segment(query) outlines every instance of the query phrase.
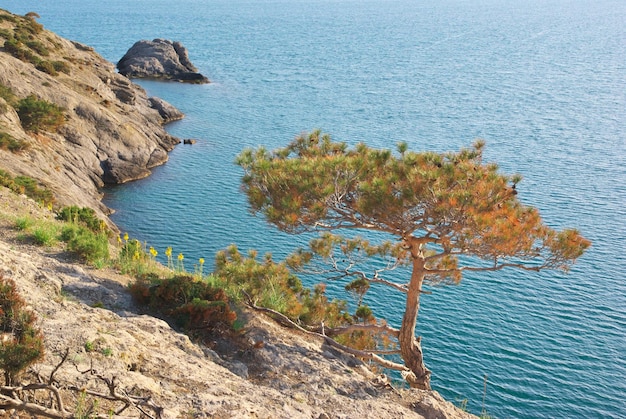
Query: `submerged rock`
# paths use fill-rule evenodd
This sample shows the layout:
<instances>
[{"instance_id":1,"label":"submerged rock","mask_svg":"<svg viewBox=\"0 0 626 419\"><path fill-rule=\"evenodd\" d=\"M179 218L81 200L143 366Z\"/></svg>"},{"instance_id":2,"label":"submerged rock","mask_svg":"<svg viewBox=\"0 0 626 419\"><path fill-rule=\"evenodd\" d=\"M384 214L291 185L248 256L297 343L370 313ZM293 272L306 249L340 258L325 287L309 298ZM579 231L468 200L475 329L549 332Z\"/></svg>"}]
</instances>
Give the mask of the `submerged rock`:
<instances>
[{"instance_id":1,"label":"submerged rock","mask_svg":"<svg viewBox=\"0 0 626 419\"><path fill-rule=\"evenodd\" d=\"M196 68L189 59L187 50L181 43L163 39L155 39L151 41L142 40L135 43L116 65L120 73L130 78L148 78L177 81L201 84L202 83L209 83L209 79L199 73Z\"/></svg>"}]
</instances>

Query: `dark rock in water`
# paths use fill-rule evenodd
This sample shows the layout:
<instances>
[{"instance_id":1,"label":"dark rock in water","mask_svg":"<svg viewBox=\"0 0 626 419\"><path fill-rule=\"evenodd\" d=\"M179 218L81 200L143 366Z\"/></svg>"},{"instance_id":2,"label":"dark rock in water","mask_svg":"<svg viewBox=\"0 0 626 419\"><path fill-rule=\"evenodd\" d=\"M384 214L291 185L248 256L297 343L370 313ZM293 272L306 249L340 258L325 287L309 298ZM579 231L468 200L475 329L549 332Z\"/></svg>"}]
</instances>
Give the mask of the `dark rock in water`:
<instances>
[{"instance_id":1,"label":"dark rock in water","mask_svg":"<svg viewBox=\"0 0 626 419\"><path fill-rule=\"evenodd\" d=\"M182 119L184 116L184 114L167 102L159 98L155 97L151 97L147 100L149 100L150 107L158 111L160 115L163 119L165 124L174 121Z\"/></svg>"},{"instance_id":2,"label":"dark rock in water","mask_svg":"<svg viewBox=\"0 0 626 419\"><path fill-rule=\"evenodd\" d=\"M149 176L150 171L144 167L134 163L115 158L111 158L102 162L103 173L102 178L105 184L120 184L128 181L140 179Z\"/></svg>"},{"instance_id":3,"label":"dark rock in water","mask_svg":"<svg viewBox=\"0 0 626 419\"><path fill-rule=\"evenodd\" d=\"M196 142L196 140L194 139L184 139L183 142L183 144L195 144Z\"/></svg>"},{"instance_id":4,"label":"dark rock in water","mask_svg":"<svg viewBox=\"0 0 626 419\"><path fill-rule=\"evenodd\" d=\"M199 84L204 83L209 83L209 79L197 72L196 68L189 59L187 49L179 42L173 42L169 40L159 39L155 39L152 41L142 40L135 43L116 65L120 73L130 78L148 78L186 82Z\"/></svg>"}]
</instances>

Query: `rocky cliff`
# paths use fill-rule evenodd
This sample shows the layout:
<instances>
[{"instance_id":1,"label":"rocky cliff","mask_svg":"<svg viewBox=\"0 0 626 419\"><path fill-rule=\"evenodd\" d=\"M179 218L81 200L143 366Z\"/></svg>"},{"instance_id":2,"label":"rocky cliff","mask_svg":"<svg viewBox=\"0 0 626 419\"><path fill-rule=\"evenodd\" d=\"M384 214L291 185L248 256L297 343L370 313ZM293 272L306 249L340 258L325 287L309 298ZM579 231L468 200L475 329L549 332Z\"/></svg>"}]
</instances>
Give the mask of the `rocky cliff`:
<instances>
[{"instance_id":1,"label":"rocky cliff","mask_svg":"<svg viewBox=\"0 0 626 419\"><path fill-rule=\"evenodd\" d=\"M60 205L74 204L96 208L104 214L106 210L100 203L99 188L106 184L122 183L148 176L151 168L167 161L169 151L181 141L165 132L164 123L184 117L181 113L160 99L149 98L143 89L115 71L114 65L101 57L90 47L66 40L42 28L31 18L15 16L0 10L0 47L0 87L18 100L33 95L38 99L52 103L63 109L65 122L55 131L30 132L23 129L15 106L0 96L0 130L26 146L23 151L15 152L0 148L0 168L14 175L26 175L39 180L54 192ZM51 63L61 71L44 64Z\"/></svg>"},{"instance_id":2,"label":"rocky cliff","mask_svg":"<svg viewBox=\"0 0 626 419\"><path fill-rule=\"evenodd\" d=\"M59 392L72 387L103 395L114 386L121 399L137 396L149 397L161 417L274 418L471 418L435 393L393 387L384 376L372 373L361 361L328 348L323 341L282 329L266 318L248 312L241 337L250 341L249 349L234 360L191 341L163 321L141 313L125 290L130 278L107 269L96 270L77 263L60 248L32 246L15 227L17 219L24 215L54 223L54 212L0 186L0 275L15 280L19 291L37 314L45 337L46 357L30 373L39 377L54 376L66 385ZM0 74L0 130L21 146L13 150L0 147L0 169L15 175L28 175L54 191L58 204L88 206L107 213L100 203L99 187L107 183L121 183L149 175L150 168L167 160L167 152L179 142L164 131L162 124L183 116L157 98L148 98L143 90L115 72L113 66L88 47L61 38L38 27L32 18L17 17L0 10ZM63 108L64 122L57 131L25 131L15 106L16 100L32 95ZM84 409L84 400L75 397L65 400L69 408ZM127 410L124 417L150 417L137 410ZM67 361L57 370L53 370L65 353ZM28 52L17 59L16 46ZM62 71L52 71L45 63L52 63Z\"/></svg>"}]
</instances>

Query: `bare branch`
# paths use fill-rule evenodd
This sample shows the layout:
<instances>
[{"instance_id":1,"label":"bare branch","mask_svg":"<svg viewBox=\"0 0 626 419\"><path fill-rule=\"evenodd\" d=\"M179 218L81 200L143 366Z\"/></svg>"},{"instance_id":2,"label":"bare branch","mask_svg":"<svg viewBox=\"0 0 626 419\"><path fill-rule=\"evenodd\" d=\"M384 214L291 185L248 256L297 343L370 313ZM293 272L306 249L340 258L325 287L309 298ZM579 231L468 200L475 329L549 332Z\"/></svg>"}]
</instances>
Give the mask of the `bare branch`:
<instances>
[{"instance_id":1,"label":"bare branch","mask_svg":"<svg viewBox=\"0 0 626 419\"><path fill-rule=\"evenodd\" d=\"M72 413L62 411L49 408L33 403L22 401L21 399L8 396L4 391L15 394L16 388L10 387L2 387L0 395L0 408L7 410L14 409L18 411L28 412L29 414L56 419L67 419L75 417ZM44 384L42 385L49 389L50 386Z\"/></svg>"},{"instance_id":2,"label":"bare branch","mask_svg":"<svg viewBox=\"0 0 626 419\"><path fill-rule=\"evenodd\" d=\"M61 360L54 368L50 374L49 378L48 379L48 384L52 384L54 381L54 375L65 362L67 360L69 353L70 349L66 347L65 353L62 355ZM61 410L63 410L62 407Z\"/></svg>"},{"instance_id":3,"label":"bare branch","mask_svg":"<svg viewBox=\"0 0 626 419\"><path fill-rule=\"evenodd\" d=\"M333 339L327 336L319 335L324 338L326 342L331 346L341 350L344 352L354 355L360 358L371 360L386 368L399 371L410 371L405 365L393 362L383 358L379 356L374 353L367 351L358 350L341 344L337 342Z\"/></svg>"},{"instance_id":4,"label":"bare branch","mask_svg":"<svg viewBox=\"0 0 626 419\"><path fill-rule=\"evenodd\" d=\"M277 311L268 308L257 306L251 301L249 299L248 305L255 310L267 313L274 317L274 316L279 318L281 323L288 325L299 330L304 333L322 338L329 345L342 351L356 356L360 358L371 360L386 368L401 371L410 371L407 367L401 364L390 361L379 356L371 352L354 349L339 343L330 337L322 334L304 329L281 313Z\"/></svg>"},{"instance_id":5,"label":"bare branch","mask_svg":"<svg viewBox=\"0 0 626 419\"><path fill-rule=\"evenodd\" d=\"M465 266L457 269L463 271L497 271L509 267L520 268L518 269L533 271L540 271L548 266L544 264L539 266L528 266L523 264L513 263L503 263L499 264L496 264L492 266L488 267L475 267Z\"/></svg>"},{"instance_id":6,"label":"bare branch","mask_svg":"<svg viewBox=\"0 0 626 419\"><path fill-rule=\"evenodd\" d=\"M329 329L325 329L325 336L335 336L343 334L350 333L356 331L373 331L381 333L387 333L397 338L399 334L399 330L386 325L372 324L355 324L351 325Z\"/></svg>"},{"instance_id":7,"label":"bare branch","mask_svg":"<svg viewBox=\"0 0 626 419\"><path fill-rule=\"evenodd\" d=\"M365 278L369 281L373 283L378 283L383 284L387 286L389 286L401 292L406 294L408 290L408 288L406 284L397 284L393 282L379 278L377 276L373 278Z\"/></svg>"}]
</instances>

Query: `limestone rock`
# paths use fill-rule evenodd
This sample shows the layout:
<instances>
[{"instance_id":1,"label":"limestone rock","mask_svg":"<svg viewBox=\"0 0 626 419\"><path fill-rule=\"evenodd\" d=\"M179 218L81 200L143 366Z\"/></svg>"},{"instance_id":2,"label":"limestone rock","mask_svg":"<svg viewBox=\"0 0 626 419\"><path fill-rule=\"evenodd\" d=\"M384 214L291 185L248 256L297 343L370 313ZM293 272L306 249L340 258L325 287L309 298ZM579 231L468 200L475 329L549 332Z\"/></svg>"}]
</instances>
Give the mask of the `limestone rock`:
<instances>
[{"instance_id":1,"label":"limestone rock","mask_svg":"<svg viewBox=\"0 0 626 419\"><path fill-rule=\"evenodd\" d=\"M147 176L152 168L167 161L169 152L181 141L165 131L163 124L182 118L183 114L174 107L161 99L149 98L144 89L115 71L114 65L101 57L90 47L64 39L45 29L35 39L47 48L49 54L40 59L65 63L68 71L53 75L37 70L32 63L16 58L0 48L0 84L10 90L17 100L33 94L64 109L65 123L55 132L40 131L36 134L23 130L14 105L0 98L0 131L29 146L26 150L17 153L0 148L0 168L14 176L23 175L36 179L53 191L59 205L74 205L92 207L102 219L110 212L100 203L101 195L99 188L106 183L122 183ZM0 14L12 17L0 20L0 29L9 33L25 18L0 10ZM0 35L0 45L4 41Z\"/></svg>"},{"instance_id":2,"label":"limestone rock","mask_svg":"<svg viewBox=\"0 0 626 419\"><path fill-rule=\"evenodd\" d=\"M116 65L120 73L130 78L148 78L169 80L193 83L208 83L209 81L206 77L197 72L196 68L189 59L187 50L181 43L163 39L155 39L151 41L142 40L135 43L120 60Z\"/></svg>"}]
</instances>

